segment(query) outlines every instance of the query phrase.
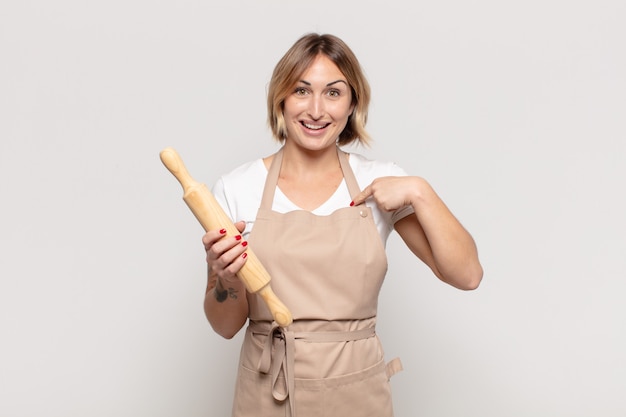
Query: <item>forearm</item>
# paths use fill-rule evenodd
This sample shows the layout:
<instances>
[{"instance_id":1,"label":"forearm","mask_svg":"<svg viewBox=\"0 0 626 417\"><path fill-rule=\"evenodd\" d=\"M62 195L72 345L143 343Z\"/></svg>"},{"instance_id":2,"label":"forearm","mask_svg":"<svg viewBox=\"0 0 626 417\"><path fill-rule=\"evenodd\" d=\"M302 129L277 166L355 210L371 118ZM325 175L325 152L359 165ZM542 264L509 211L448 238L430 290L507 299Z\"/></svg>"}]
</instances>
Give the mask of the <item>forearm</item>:
<instances>
[{"instance_id":1,"label":"forearm","mask_svg":"<svg viewBox=\"0 0 626 417\"><path fill-rule=\"evenodd\" d=\"M476 246L472 237L456 218L432 188L425 180L418 178L416 182L415 192L411 195L411 203L414 208L418 221L422 228L432 254L432 261L440 279L458 288L465 289L475 289L481 281L483 272L479 260Z\"/></svg>"},{"instance_id":2,"label":"forearm","mask_svg":"<svg viewBox=\"0 0 626 417\"><path fill-rule=\"evenodd\" d=\"M222 281L214 274L209 274L208 284L204 302L204 309L206 317L214 330L223 337L229 339L233 337L243 326L247 320L248 312L248 306L245 286L239 279L227 280Z\"/></svg>"}]
</instances>

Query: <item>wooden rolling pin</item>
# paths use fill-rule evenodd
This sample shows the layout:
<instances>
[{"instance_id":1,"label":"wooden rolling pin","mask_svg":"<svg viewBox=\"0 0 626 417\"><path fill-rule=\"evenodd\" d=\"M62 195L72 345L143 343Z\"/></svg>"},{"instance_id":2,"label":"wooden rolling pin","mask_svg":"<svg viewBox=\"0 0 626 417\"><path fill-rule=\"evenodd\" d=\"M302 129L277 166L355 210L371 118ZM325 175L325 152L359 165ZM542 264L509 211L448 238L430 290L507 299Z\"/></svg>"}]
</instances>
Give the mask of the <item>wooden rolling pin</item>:
<instances>
[{"instance_id":1,"label":"wooden rolling pin","mask_svg":"<svg viewBox=\"0 0 626 417\"><path fill-rule=\"evenodd\" d=\"M191 210L204 229L206 231L225 228L228 235L236 235L240 233L206 186L207 185L197 182L191 177L178 153L173 148L166 148L160 152L160 159L168 170L173 174L183 187L184 194L183 199ZM247 260L237 275L244 283L249 293L258 293L266 303L274 319L280 326L285 327L292 323L292 315L285 305L281 302L272 290L270 284L271 277L252 250L247 248Z\"/></svg>"}]
</instances>

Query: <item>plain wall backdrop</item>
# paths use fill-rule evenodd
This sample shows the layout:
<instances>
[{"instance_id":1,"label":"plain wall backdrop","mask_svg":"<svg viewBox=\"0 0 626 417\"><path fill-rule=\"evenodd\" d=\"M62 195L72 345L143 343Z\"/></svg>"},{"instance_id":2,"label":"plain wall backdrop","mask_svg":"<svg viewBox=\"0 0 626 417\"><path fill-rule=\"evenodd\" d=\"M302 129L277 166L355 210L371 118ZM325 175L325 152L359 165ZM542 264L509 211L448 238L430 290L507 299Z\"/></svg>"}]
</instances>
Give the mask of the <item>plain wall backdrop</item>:
<instances>
[{"instance_id":1,"label":"plain wall backdrop","mask_svg":"<svg viewBox=\"0 0 626 417\"><path fill-rule=\"evenodd\" d=\"M477 241L486 276L477 292L462 292L440 282L392 235L388 244L390 268L380 299L379 333L389 359L400 355L406 369L392 379L396 416L463 417L614 417L626 415L626 255L626 169L626 3L620 0L532 0L523 2L442 0L437 2L250 0L231 1L63 0L0 1L0 417L174 417L229 416L241 334L227 341L213 333L201 310L207 275L200 227L182 200L182 188L160 162L158 152L169 145L178 150L195 178L210 185L225 171L278 149L266 126L265 92L274 64L297 38L310 31L334 33L347 41L360 59L374 91L368 127L375 140L372 149L352 149L374 158L395 161L411 174L426 177Z\"/></svg>"}]
</instances>

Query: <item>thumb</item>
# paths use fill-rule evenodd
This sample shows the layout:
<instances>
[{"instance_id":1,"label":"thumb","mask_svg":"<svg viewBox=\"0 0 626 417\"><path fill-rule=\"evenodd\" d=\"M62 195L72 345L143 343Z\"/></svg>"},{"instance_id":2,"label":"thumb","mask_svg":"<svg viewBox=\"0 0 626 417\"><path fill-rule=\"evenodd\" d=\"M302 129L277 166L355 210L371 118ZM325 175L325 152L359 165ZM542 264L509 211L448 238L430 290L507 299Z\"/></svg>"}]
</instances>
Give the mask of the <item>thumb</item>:
<instances>
[{"instance_id":1,"label":"thumb","mask_svg":"<svg viewBox=\"0 0 626 417\"><path fill-rule=\"evenodd\" d=\"M350 206L354 206L362 204L364 201L372 195L371 185L368 185L361 193L357 194L353 200L350 204Z\"/></svg>"},{"instance_id":2,"label":"thumb","mask_svg":"<svg viewBox=\"0 0 626 417\"><path fill-rule=\"evenodd\" d=\"M238 231L241 233L244 231L246 223L244 222L246 221L239 221L234 224Z\"/></svg>"}]
</instances>

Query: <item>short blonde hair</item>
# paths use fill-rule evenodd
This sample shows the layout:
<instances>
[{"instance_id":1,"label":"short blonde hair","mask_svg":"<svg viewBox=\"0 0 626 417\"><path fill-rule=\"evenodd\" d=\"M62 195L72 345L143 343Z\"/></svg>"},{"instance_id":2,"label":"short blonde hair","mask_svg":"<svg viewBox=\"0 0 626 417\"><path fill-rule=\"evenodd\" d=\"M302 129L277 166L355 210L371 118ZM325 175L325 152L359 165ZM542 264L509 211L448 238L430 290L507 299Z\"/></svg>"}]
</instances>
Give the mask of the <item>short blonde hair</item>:
<instances>
[{"instance_id":1,"label":"short blonde hair","mask_svg":"<svg viewBox=\"0 0 626 417\"><path fill-rule=\"evenodd\" d=\"M353 110L344 129L340 134L337 143L341 145L346 145L358 140L363 145L369 145L370 138L365 129L370 99L370 88L356 57L349 47L338 37L328 34L318 34L312 33L303 36L293 45L279 61L274 69L268 90L267 104L268 108L268 123L275 138L282 143L285 139L287 134L283 113L285 100L292 91L297 82L313 62L317 56L321 54L329 58L345 76L351 89Z\"/></svg>"}]
</instances>

